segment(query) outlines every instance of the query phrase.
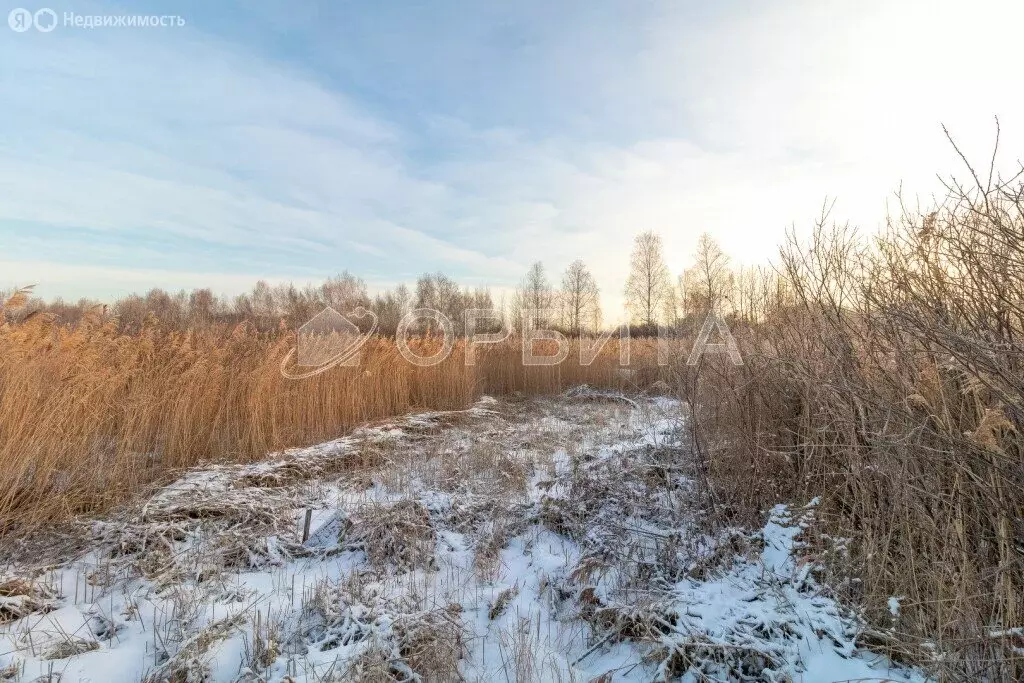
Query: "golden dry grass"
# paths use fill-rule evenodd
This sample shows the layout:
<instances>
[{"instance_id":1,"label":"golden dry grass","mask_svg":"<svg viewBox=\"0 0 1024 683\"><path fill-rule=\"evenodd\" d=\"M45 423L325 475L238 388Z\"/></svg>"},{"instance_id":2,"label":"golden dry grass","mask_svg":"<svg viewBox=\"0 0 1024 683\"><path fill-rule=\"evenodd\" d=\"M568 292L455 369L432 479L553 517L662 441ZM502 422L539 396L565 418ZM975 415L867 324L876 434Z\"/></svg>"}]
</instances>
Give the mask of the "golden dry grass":
<instances>
[{"instance_id":1,"label":"golden dry grass","mask_svg":"<svg viewBox=\"0 0 1024 683\"><path fill-rule=\"evenodd\" d=\"M760 288L766 294L753 315L732 325L746 364L741 369L715 359L681 374L680 385L694 406L693 439L722 512L729 521L756 515L777 501L821 497L820 514L831 540L819 537L810 552L831 552L834 582L849 600L860 605L885 638L877 639L893 656L931 664L948 680L1022 680L1024 660L1016 635L1024 623L1024 245L1024 187L1019 182L968 191L955 186L941 209L923 215L907 214L870 244L847 229L821 226L809 240L784 247L777 279ZM891 614L890 598L900 601L898 617Z\"/></svg>"},{"instance_id":2,"label":"golden dry grass","mask_svg":"<svg viewBox=\"0 0 1024 683\"><path fill-rule=\"evenodd\" d=\"M465 341L458 341L448 359L430 368L406 363L390 338L372 338L364 347L360 367L339 367L300 382L282 377L280 363L294 344L294 335L258 333L245 324L230 329L211 327L187 331L167 330L152 316L138 333L119 333L115 321L88 317L72 329L39 314L19 323L0 323L0 536L19 533L83 513L91 514L127 500L178 471L208 461L251 461L283 448L309 444L339 436L358 424L419 409L454 409L466 407L481 393L553 393L579 383L618 387L631 380L618 367L617 342L613 341L590 366L580 366L576 349L562 365L551 367L522 366L519 341L479 346L475 365L465 364ZM440 348L440 339L413 339L409 345L422 357ZM8 312L24 303L24 292L4 302Z\"/></svg>"}]
</instances>

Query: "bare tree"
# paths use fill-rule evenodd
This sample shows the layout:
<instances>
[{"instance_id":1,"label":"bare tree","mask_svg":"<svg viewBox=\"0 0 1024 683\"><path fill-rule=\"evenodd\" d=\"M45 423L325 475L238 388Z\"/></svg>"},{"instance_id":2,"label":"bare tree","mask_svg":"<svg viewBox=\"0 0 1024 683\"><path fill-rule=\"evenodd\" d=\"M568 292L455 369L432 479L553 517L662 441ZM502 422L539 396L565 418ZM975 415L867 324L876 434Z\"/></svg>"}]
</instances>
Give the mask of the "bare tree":
<instances>
[{"instance_id":1,"label":"bare tree","mask_svg":"<svg viewBox=\"0 0 1024 683\"><path fill-rule=\"evenodd\" d=\"M210 288L194 289L189 296L188 307L188 314L190 321L194 324L202 325L211 323L215 319L217 300Z\"/></svg>"},{"instance_id":2,"label":"bare tree","mask_svg":"<svg viewBox=\"0 0 1024 683\"><path fill-rule=\"evenodd\" d=\"M248 297L247 306L252 313L257 324L271 330L277 323L281 312L275 299L273 291L267 281L259 280Z\"/></svg>"},{"instance_id":3,"label":"bare tree","mask_svg":"<svg viewBox=\"0 0 1024 683\"><path fill-rule=\"evenodd\" d=\"M413 301L411 293L406 285L400 284L393 290L389 290L376 295L372 307L378 318L379 329L382 334L389 335L394 335L403 316L411 310Z\"/></svg>"},{"instance_id":4,"label":"bare tree","mask_svg":"<svg viewBox=\"0 0 1024 683\"><path fill-rule=\"evenodd\" d=\"M662 238L651 230L638 235L635 239L631 260L631 269L625 289L626 303L633 320L649 330L655 327L659 320L667 293L670 286L667 266L664 263Z\"/></svg>"},{"instance_id":5,"label":"bare tree","mask_svg":"<svg viewBox=\"0 0 1024 683\"><path fill-rule=\"evenodd\" d=\"M681 273L674 283L670 280L666 290L663 307L665 324L674 329L679 329L682 325L684 321L686 313L685 305L686 301L686 290L684 277Z\"/></svg>"},{"instance_id":6,"label":"bare tree","mask_svg":"<svg viewBox=\"0 0 1024 683\"><path fill-rule=\"evenodd\" d=\"M580 258L572 262L563 275L560 296L563 322L567 331L575 338L600 326L600 316L599 289L593 276Z\"/></svg>"},{"instance_id":7,"label":"bare tree","mask_svg":"<svg viewBox=\"0 0 1024 683\"><path fill-rule=\"evenodd\" d=\"M146 303L144 298L136 294L131 294L117 300L112 307L112 313L117 319L120 330L127 331L136 331L141 328L147 313Z\"/></svg>"},{"instance_id":8,"label":"bare tree","mask_svg":"<svg viewBox=\"0 0 1024 683\"><path fill-rule=\"evenodd\" d=\"M722 314L722 307L729 295L729 291L732 287L733 276L729 266L729 258L711 236L704 232L699 238L694 256L695 264L683 274L687 290L687 313L700 314L713 310Z\"/></svg>"},{"instance_id":9,"label":"bare tree","mask_svg":"<svg viewBox=\"0 0 1024 683\"><path fill-rule=\"evenodd\" d=\"M555 303L555 294L551 285L546 276L545 270L542 262L538 261L531 266L516 292L513 304L513 321L517 328L521 327L525 311L543 311L553 308ZM543 327L550 322L543 313L537 313L533 319L536 325Z\"/></svg>"},{"instance_id":10,"label":"bare tree","mask_svg":"<svg viewBox=\"0 0 1024 683\"><path fill-rule=\"evenodd\" d=\"M416 308L430 309L439 312L451 321L457 333L461 333L460 323L465 306L465 298L458 284L451 278L441 272L424 274L418 279L416 289ZM428 324L427 331L432 332L436 331L434 326Z\"/></svg>"},{"instance_id":11,"label":"bare tree","mask_svg":"<svg viewBox=\"0 0 1024 683\"><path fill-rule=\"evenodd\" d=\"M347 270L327 280L321 285L321 292L326 305L330 306L339 312L345 314L360 306L369 306L369 298L365 281L351 274Z\"/></svg>"}]
</instances>

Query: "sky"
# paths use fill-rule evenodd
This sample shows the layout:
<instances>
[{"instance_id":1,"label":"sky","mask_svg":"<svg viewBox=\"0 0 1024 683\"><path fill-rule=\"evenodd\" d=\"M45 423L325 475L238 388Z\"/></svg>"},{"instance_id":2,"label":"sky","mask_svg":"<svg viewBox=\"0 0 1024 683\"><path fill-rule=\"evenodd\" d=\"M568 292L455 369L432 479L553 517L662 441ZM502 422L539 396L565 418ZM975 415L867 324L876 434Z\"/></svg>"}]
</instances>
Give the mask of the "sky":
<instances>
[{"instance_id":1,"label":"sky","mask_svg":"<svg viewBox=\"0 0 1024 683\"><path fill-rule=\"evenodd\" d=\"M0 288L33 283L42 297L110 299L151 288L209 287L226 296L250 289L257 279L314 283L343 270L358 274L376 291L439 269L468 286L513 287L533 262L541 259L555 282L570 261L581 257L597 276L609 321L620 311L632 239L643 230L660 232L673 274L688 266L698 235L710 232L737 264L771 260L787 228L809 229L825 203L835 201L832 217L870 232L883 223L897 189L926 204L939 187L936 174L966 176L940 126L947 125L970 158L987 167L998 115L1003 129L999 168L1014 169L1024 141L1024 94L1018 46L1024 3L1009 1L882 0L576 1L405 0L91 3L48 0L59 21L52 32L0 30ZM185 26L91 28L63 23L69 15L180 15ZM1 9L42 8L22 0Z\"/></svg>"}]
</instances>

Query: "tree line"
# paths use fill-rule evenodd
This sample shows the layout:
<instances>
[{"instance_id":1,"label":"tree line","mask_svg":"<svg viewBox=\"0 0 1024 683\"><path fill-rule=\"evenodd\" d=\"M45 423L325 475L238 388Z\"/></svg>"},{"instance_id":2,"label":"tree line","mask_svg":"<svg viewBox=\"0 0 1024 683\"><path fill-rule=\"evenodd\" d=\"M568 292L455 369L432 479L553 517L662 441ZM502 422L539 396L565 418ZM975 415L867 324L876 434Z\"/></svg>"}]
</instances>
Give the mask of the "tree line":
<instances>
[{"instance_id":1,"label":"tree line","mask_svg":"<svg viewBox=\"0 0 1024 683\"><path fill-rule=\"evenodd\" d=\"M114 319L122 332L138 332L150 320L171 328L184 329L220 324L235 325L245 322L266 333L295 329L328 306L345 314L361 307L376 314L380 334L394 335L403 316L417 307L438 310L453 322L457 334L464 334L466 309L493 310L489 332L506 325L518 331L524 324L558 330L572 338L598 333L603 325L601 294L596 277L582 259L575 259L553 283L542 261L534 262L511 293L495 298L488 288L464 288L443 272L424 273L412 287L402 284L371 295L365 280L345 270L318 285L270 284L261 280L249 291L233 297L218 295L207 287L173 293L156 287L143 294L131 294L108 304L86 299L75 302L34 298L16 314L20 318L42 314L74 326L88 314ZM744 277L731 271L728 257L708 234L700 235L693 258L694 264L673 279L666 264L661 236L649 230L636 236L624 291L630 329L635 334L654 334L658 326L678 327L711 309L735 312L736 286ZM355 323L370 326L369 318Z\"/></svg>"}]
</instances>

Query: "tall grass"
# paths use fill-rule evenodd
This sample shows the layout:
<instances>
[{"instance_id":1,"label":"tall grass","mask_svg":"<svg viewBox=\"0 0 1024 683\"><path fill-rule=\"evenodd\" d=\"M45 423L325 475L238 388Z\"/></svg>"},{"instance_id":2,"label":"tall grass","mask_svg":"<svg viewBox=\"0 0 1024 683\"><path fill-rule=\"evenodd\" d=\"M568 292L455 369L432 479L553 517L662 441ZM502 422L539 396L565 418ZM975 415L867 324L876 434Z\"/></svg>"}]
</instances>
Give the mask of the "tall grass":
<instances>
[{"instance_id":1,"label":"tall grass","mask_svg":"<svg viewBox=\"0 0 1024 683\"><path fill-rule=\"evenodd\" d=\"M732 516L755 513L782 499L821 497L820 513L834 538L848 538L848 557L833 553L834 580L878 627L872 638L896 656L930 664L947 680L1021 680L1024 676L1024 195L1024 183L979 181L973 190L951 183L949 198L931 212L902 214L873 242L860 239L852 230L820 226L808 241L791 240L755 314L732 325L746 364L739 369L713 359L680 379L695 407L695 435L722 511ZM899 601L898 616L892 614L890 597Z\"/></svg>"},{"instance_id":2,"label":"tall grass","mask_svg":"<svg viewBox=\"0 0 1024 683\"><path fill-rule=\"evenodd\" d=\"M482 392L549 393L583 382L612 387L629 380L620 371L614 343L588 367L570 358L557 367L524 367L518 341L479 346L475 365L465 364L465 341L457 342L449 358L432 367L419 367L403 360L392 339L373 338L364 346L360 367L338 367L312 378L295 382L282 376L279 365L294 343L294 336L260 334L244 324L233 328L205 327L196 331L167 331L152 317L137 334L119 333L115 321L87 318L72 329L40 315L23 322L0 326L0 533L21 532L78 514L98 511L123 501L180 470L206 461L250 461L285 447L305 445L341 435L360 423L417 409L454 409L466 407ZM419 355L430 355L441 343L435 339L414 340ZM18 295L7 303L8 313L25 298Z\"/></svg>"},{"instance_id":3,"label":"tall grass","mask_svg":"<svg viewBox=\"0 0 1024 683\"><path fill-rule=\"evenodd\" d=\"M895 656L931 665L945 680L1024 680L1024 180L981 179L972 169L973 188L950 182L947 200L929 212L904 212L871 241L822 221L808 241L789 240L776 270L733 278L729 322L745 363L734 368L724 356L705 356L699 366L668 368L691 407L693 444L716 509L729 523L752 522L773 503L817 497L827 536L810 545L834 573L831 582L876 625L869 642ZM475 365L467 365L465 341L458 342L448 360L430 368L418 367L403 360L391 339L371 339L359 368L339 368L298 383L281 377L279 366L295 339L246 327L170 331L153 318L131 334L89 315L72 329L40 315L0 326L0 535L112 506L198 462L254 460L272 451L338 436L356 424L418 408L464 408L479 394L552 393L580 383L609 387L645 386L659 377L653 344L633 340L634 368L622 373L615 341L590 365L580 365L578 341L565 362L553 366L523 365L519 339L480 347ZM416 340L423 356L438 348L438 339ZM26 298L16 294L6 307L17 308Z\"/></svg>"}]
</instances>

